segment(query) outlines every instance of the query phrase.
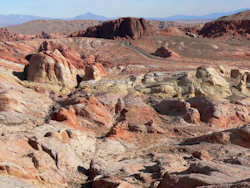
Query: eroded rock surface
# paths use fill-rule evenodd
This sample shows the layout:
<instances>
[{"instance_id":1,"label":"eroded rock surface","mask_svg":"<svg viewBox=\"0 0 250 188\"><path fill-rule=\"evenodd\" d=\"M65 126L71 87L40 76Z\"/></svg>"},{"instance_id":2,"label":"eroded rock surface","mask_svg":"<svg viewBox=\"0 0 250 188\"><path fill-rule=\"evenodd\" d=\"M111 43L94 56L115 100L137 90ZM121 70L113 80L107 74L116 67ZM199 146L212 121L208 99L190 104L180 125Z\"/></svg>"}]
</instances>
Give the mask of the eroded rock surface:
<instances>
[{"instance_id":1,"label":"eroded rock surface","mask_svg":"<svg viewBox=\"0 0 250 188\"><path fill-rule=\"evenodd\" d=\"M237 41L237 49L233 45L228 49L221 43L208 39L187 37L181 30L173 30L172 35L146 36L148 32L143 20L127 18L105 23L89 30L99 37L109 37L113 39L136 39L134 40L111 40L83 37L78 38L36 39L30 41L0 42L0 75L0 153L0 187L23 187L52 188L101 187L139 188L150 187L248 187L250 175L249 131L250 113L250 75L247 56L228 61L215 60L218 56L226 50L231 53L237 50L244 52L248 50L247 45L240 45L242 41ZM152 55L161 45L180 53L179 58L160 58ZM189 55L198 54L203 57L186 59L185 52ZM209 54L213 59L204 60ZM182 32L176 37L173 32ZM212 48L216 57L210 54Z\"/></svg>"}]
</instances>

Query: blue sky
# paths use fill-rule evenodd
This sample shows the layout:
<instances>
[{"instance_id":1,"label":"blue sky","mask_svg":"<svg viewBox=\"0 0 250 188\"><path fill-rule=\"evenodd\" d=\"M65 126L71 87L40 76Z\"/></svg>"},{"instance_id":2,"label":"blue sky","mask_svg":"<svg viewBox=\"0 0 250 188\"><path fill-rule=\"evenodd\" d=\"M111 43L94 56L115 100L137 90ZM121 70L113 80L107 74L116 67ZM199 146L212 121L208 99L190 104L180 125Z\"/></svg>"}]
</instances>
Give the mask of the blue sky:
<instances>
[{"instance_id":1,"label":"blue sky","mask_svg":"<svg viewBox=\"0 0 250 188\"><path fill-rule=\"evenodd\" d=\"M244 8L250 8L250 0L89 0L21 0L2 0L0 8L0 14L23 14L40 16L53 17L71 17L89 12L110 17L126 16L147 17L161 17L170 16L178 14L198 15L202 15L215 12L221 12L234 10Z\"/></svg>"}]
</instances>

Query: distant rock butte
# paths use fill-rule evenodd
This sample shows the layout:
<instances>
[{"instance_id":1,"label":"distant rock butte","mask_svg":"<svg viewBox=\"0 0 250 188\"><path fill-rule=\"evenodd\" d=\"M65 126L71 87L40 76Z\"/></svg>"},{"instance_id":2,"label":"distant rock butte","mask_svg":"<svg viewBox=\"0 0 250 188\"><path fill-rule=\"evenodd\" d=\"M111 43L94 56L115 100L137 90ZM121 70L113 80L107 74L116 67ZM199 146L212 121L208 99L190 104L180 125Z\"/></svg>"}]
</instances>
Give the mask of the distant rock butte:
<instances>
[{"instance_id":1,"label":"distant rock butte","mask_svg":"<svg viewBox=\"0 0 250 188\"><path fill-rule=\"evenodd\" d=\"M82 31L76 32L70 35L70 36L75 37L92 37L110 39L137 39L142 37L143 36L152 34L152 30L151 26L147 24L146 20L142 18L137 18L128 17L124 18L121 18L116 20L108 21L105 22L100 25L89 27L86 31L86 32Z\"/></svg>"}]
</instances>

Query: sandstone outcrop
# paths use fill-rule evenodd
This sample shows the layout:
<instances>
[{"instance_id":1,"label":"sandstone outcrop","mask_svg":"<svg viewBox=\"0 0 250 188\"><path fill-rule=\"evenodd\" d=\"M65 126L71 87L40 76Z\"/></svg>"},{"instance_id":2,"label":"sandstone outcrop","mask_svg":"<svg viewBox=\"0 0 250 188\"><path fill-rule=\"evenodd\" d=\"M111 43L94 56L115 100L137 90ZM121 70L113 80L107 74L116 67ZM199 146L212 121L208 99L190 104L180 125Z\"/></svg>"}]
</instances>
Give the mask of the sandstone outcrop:
<instances>
[{"instance_id":1,"label":"sandstone outcrop","mask_svg":"<svg viewBox=\"0 0 250 188\"><path fill-rule=\"evenodd\" d=\"M64 118L63 112L62 116L64 121L70 120L70 122L74 122L75 125L76 123L76 118L73 117L76 115L80 118L85 119L85 122L88 124L94 123L98 125L99 126L104 126L109 128L111 127L113 123L113 119L111 114L110 113L100 101L93 96L83 95L76 94L74 95L73 95L67 99L60 102L63 106L69 106L69 111L68 109L69 114L72 113L75 115L71 116L73 115L68 115ZM60 121L60 118L54 118L58 121ZM72 117L75 120L71 121ZM65 111L62 108L62 112ZM60 116L60 110L58 115Z\"/></svg>"},{"instance_id":2,"label":"sandstone outcrop","mask_svg":"<svg viewBox=\"0 0 250 188\"><path fill-rule=\"evenodd\" d=\"M77 34L73 34L70 36L83 37L93 37L97 38L116 39L137 39L142 37L143 36L148 35L152 33L152 29L151 28L146 22L143 18L137 19L139 18L134 18L128 17L126 18L121 18L116 20L108 21L105 22L100 25L90 27L85 31L87 32L80 32Z\"/></svg>"},{"instance_id":3,"label":"sandstone outcrop","mask_svg":"<svg viewBox=\"0 0 250 188\"><path fill-rule=\"evenodd\" d=\"M44 52L48 51L53 52L56 50L60 51L61 54L68 60L69 60L72 65L78 69L84 69L85 67L81 56L74 48L65 46L65 45L51 41L45 41L43 42L42 42L38 50L38 52Z\"/></svg>"},{"instance_id":4,"label":"sandstone outcrop","mask_svg":"<svg viewBox=\"0 0 250 188\"><path fill-rule=\"evenodd\" d=\"M199 35L209 38L215 38L222 37L224 38L230 36L237 39L238 38L242 38L250 39L250 11L246 9L246 11L231 15L222 17L214 21L205 24L203 28L200 30Z\"/></svg>"},{"instance_id":5,"label":"sandstone outcrop","mask_svg":"<svg viewBox=\"0 0 250 188\"><path fill-rule=\"evenodd\" d=\"M243 72L240 75L235 78L231 76L230 72L233 72L234 70L230 70L230 67L227 72L223 72L225 68L219 67L220 68L207 67L203 66L198 68L197 69L195 73L189 73L179 79L178 84L181 88L182 95L197 96L218 96L222 98L227 96L231 96L234 92L238 92L234 89L236 88L242 92L248 95L249 95L249 89L247 89L249 83L248 83L247 79L248 71L241 71L238 69L239 72Z\"/></svg>"},{"instance_id":6,"label":"sandstone outcrop","mask_svg":"<svg viewBox=\"0 0 250 188\"><path fill-rule=\"evenodd\" d=\"M186 122L198 125L200 124L200 114L198 110L194 108L191 107L190 103L184 101L176 100L164 100L155 106L155 107L157 111L161 114L163 114L171 116L181 116Z\"/></svg>"},{"instance_id":7,"label":"sandstone outcrop","mask_svg":"<svg viewBox=\"0 0 250 188\"><path fill-rule=\"evenodd\" d=\"M50 51L46 52L41 52L37 54L32 55L30 59L29 58L29 63L27 67L27 80L35 82L45 83L58 84L62 86L63 87L72 88L76 86L77 82L76 78L78 70L62 55L60 51L56 50L54 52Z\"/></svg>"},{"instance_id":8,"label":"sandstone outcrop","mask_svg":"<svg viewBox=\"0 0 250 188\"><path fill-rule=\"evenodd\" d=\"M196 69L196 71L189 71L191 72L180 74L176 79L168 78L164 73L160 72L153 72L142 75L141 83L137 83L135 87L138 91L147 94L155 95L168 98L179 97L183 98L202 97L212 97L223 98L228 97L234 95L242 95L250 96L249 70L236 69L222 66L217 67L201 66Z\"/></svg>"},{"instance_id":9,"label":"sandstone outcrop","mask_svg":"<svg viewBox=\"0 0 250 188\"><path fill-rule=\"evenodd\" d=\"M186 101L174 100L162 100L159 104L155 105L156 110L161 114L171 116L179 116L183 118L186 122L195 124L199 125L201 121L209 124L216 127L221 128L227 129L239 126L244 124L250 121L250 117L249 115L250 109L248 103L231 102L227 100L211 99L203 97L194 97L196 98L191 98ZM246 98L245 101L249 101L249 98Z\"/></svg>"},{"instance_id":10,"label":"sandstone outcrop","mask_svg":"<svg viewBox=\"0 0 250 188\"><path fill-rule=\"evenodd\" d=\"M204 37L211 38L223 37L228 36L234 36L235 38L240 37L244 37L248 39L250 38L250 29L249 24L250 26L250 20L234 20L228 21L222 20L218 20L216 21L207 23L200 31L199 34L200 35Z\"/></svg>"},{"instance_id":11,"label":"sandstone outcrop","mask_svg":"<svg viewBox=\"0 0 250 188\"><path fill-rule=\"evenodd\" d=\"M32 54L26 57L29 62L29 64L25 67L25 71L27 75L27 80L35 82L55 84L60 86L63 88L73 88L79 85L80 82L84 80L99 80L107 75L106 71L101 63L96 61L95 57L91 55L86 58L82 58L78 52L72 48L69 48L61 44L50 41L44 41L40 46L37 54Z\"/></svg>"}]
</instances>

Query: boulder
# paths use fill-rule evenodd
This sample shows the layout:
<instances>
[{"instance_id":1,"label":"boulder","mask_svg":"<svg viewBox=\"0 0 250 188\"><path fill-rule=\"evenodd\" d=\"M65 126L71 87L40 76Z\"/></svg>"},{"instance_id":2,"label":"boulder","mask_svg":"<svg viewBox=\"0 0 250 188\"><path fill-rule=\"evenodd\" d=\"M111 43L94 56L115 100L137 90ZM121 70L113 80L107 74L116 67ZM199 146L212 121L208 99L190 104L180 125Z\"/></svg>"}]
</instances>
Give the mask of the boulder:
<instances>
[{"instance_id":1,"label":"boulder","mask_svg":"<svg viewBox=\"0 0 250 188\"><path fill-rule=\"evenodd\" d=\"M164 47L161 47L157 49L152 55L153 55L164 58L173 57L178 57L178 54Z\"/></svg>"},{"instance_id":2,"label":"boulder","mask_svg":"<svg viewBox=\"0 0 250 188\"><path fill-rule=\"evenodd\" d=\"M191 103L186 102L182 100L164 100L155 106L155 107L157 111L161 114L171 116L180 116L187 122L193 124L199 125L200 123L200 115L199 111L195 108L192 108L190 104Z\"/></svg>"}]
</instances>

